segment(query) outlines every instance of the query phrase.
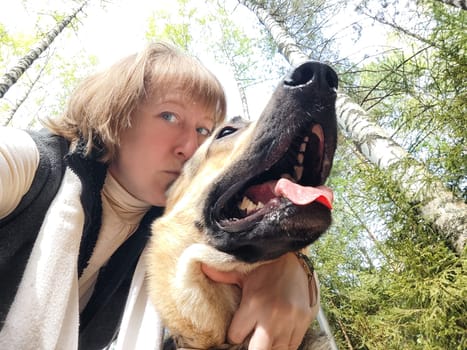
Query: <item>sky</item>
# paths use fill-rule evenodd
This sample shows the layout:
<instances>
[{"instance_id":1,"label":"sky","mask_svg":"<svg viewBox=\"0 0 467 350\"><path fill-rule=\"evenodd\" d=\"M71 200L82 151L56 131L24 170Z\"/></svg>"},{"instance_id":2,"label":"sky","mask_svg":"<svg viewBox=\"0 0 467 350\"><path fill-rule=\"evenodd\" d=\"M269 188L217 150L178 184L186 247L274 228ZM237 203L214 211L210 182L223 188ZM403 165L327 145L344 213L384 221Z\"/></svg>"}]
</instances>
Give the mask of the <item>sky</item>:
<instances>
[{"instance_id":1,"label":"sky","mask_svg":"<svg viewBox=\"0 0 467 350\"><path fill-rule=\"evenodd\" d=\"M175 1L169 0L150 1L146 0L112 0L103 8L96 2L86 9L87 16L80 15L80 26L77 34L72 36L75 45L81 46L87 53L98 58L97 69L105 67L123 57L138 51L144 47L145 43L144 34L147 28L147 20L152 12L162 9L168 12L175 11L174 6ZM0 22L10 31L17 33L34 33L35 29L30 15L21 4L21 0L0 0ZM225 89L228 100L228 115L242 115L241 102L233 76L229 68L217 62L207 54L206 57L200 57L205 65L218 77ZM252 115L259 115L268 99L271 90L251 92L251 99L256 102L250 109ZM58 0L48 0L48 7L52 9L59 9L63 6L63 2ZM26 8L30 10L40 1L36 0L27 4ZM64 13L70 13L70 8L60 11ZM47 28L51 28L54 24L51 22ZM201 7L205 2L199 0ZM73 56L71 50L69 55Z\"/></svg>"},{"instance_id":2,"label":"sky","mask_svg":"<svg viewBox=\"0 0 467 350\"><path fill-rule=\"evenodd\" d=\"M101 7L101 2L93 0L86 9L87 16L79 15L80 23L77 34L72 36L74 43L70 44L82 47L90 55L96 56L99 61L98 68L104 67L111 64L120 58L140 50L144 45L145 41L144 34L146 30L148 17L155 11L175 12L175 0L118 0L106 1L105 7ZM58 0L40 0L28 1L26 6L22 6L22 0L0 0L0 22L12 31L28 33L35 33L35 29L31 14L26 11L34 12L34 6L45 7L65 13L70 13L69 1L65 2ZM239 94L230 68L216 62L208 53L202 60L219 79L225 88L228 101L228 116L243 114ZM336 29L341 28L342 50L348 56L358 57L363 52L368 52L368 47L376 42L381 42L381 33L374 29L363 32L366 37L358 47L347 38L349 31L347 27L352 20L349 16L339 17L334 18ZM269 82L247 90L250 110L252 118L259 116L273 90L273 84ZM255 22L254 16L246 9L238 7L235 14L244 23L248 22L248 15ZM202 10L206 5L204 0L194 0L199 2L198 10ZM53 28L54 21L50 18L50 24L46 28ZM70 51L71 60L74 52Z\"/></svg>"},{"instance_id":3,"label":"sky","mask_svg":"<svg viewBox=\"0 0 467 350\"><path fill-rule=\"evenodd\" d=\"M135 52L142 48L145 42L144 34L147 29L147 21L150 14L156 11L162 11L170 13L176 13L176 1L170 0L151 1L147 0L118 0L104 9L98 6L88 11L89 15L81 30L82 41L88 51L99 58L101 67L114 63L116 57L122 57ZM216 61L212 55L208 53L206 55L199 57L208 68L218 77L225 89L228 101L228 116L242 115L243 111L237 86L230 68ZM248 99L255 102L249 105L252 118L258 117L268 100L273 89L271 84L264 84L248 92ZM194 0L199 3L198 10L207 5L204 0Z\"/></svg>"}]
</instances>

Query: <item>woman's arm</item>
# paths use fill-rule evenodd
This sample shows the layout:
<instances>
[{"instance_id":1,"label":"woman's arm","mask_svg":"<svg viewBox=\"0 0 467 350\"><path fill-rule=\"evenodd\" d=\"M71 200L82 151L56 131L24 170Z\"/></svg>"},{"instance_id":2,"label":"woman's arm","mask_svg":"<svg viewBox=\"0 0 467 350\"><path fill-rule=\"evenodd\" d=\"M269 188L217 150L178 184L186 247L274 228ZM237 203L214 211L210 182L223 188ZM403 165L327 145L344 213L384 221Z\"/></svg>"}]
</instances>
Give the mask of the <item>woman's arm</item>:
<instances>
[{"instance_id":1,"label":"woman's arm","mask_svg":"<svg viewBox=\"0 0 467 350\"><path fill-rule=\"evenodd\" d=\"M319 293L316 276L309 281L307 273L294 253L289 253L270 263L261 266L246 276L234 272L226 273L215 271L203 266L203 270L207 276L218 282L236 284L242 288L242 298L239 308L234 316L228 333L229 341L233 343L241 343L248 335L252 334L249 345L249 350L256 350L285 349L296 350L300 344L312 320L316 318L319 307Z\"/></svg>"},{"instance_id":2,"label":"woman's arm","mask_svg":"<svg viewBox=\"0 0 467 350\"><path fill-rule=\"evenodd\" d=\"M39 161L39 153L35 143L25 130L6 127L0 127L0 219L6 216L14 210L30 187L32 183Z\"/></svg>"}]
</instances>

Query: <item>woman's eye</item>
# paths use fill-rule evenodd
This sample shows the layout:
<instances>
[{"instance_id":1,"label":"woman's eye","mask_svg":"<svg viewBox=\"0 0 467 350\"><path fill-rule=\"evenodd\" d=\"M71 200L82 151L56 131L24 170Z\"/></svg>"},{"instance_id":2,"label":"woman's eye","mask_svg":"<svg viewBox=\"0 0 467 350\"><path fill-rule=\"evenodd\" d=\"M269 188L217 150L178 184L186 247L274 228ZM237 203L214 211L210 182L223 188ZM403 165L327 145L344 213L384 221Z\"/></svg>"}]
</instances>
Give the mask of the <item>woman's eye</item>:
<instances>
[{"instance_id":1,"label":"woman's eye","mask_svg":"<svg viewBox=\"0 0 467 350\"><path fill-rule=\"evenodd\" d=\"M177 117L174 113L168 112L163 112L162 114L161 112L161 117L169 122L171 122L173 123L177 121Z\"/></svg>"},{"instance_id":2,"label":"woman's eye","mask_svg":"<svg viewBox=\"0 0 467 350\"><path fill-rule=\"evenodd\" d=\"M219 139L227 136L236 132L239 129L229 126L227 126L220 130L216 138Z\"/></svg>"},{"instance_id":3,"label":"woman's eye","mask_svg":"<svg viewBox=\"0 0 467 350\"><path fill-rule=\"evenodd\" d=\"M199 134L203 136L207 136L207 137L211 135L211 130L207 129L209 128L200 127L196 129Z\"/></svg>"}]
</instances>

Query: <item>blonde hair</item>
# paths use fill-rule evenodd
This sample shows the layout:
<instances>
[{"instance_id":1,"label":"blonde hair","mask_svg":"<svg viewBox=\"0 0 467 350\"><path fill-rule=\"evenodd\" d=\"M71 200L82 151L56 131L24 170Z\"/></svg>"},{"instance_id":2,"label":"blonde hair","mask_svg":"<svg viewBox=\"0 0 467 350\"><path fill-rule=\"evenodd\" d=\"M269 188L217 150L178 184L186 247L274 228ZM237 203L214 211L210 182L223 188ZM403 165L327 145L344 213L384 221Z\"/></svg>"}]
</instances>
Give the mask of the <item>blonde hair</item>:
<instances>
[{"instance_id":1,"label":"blonde hair","mask_svg":"<svg viewBox=\"0 0 467 350\"><path fill-rule=\"evenodd\" d=\"M116 156L122 131L131 127L133 110L148 97L163 98L167 92L179 92L184 98L201 103L212 115L216 126L224 120L226 112L226 101L224 91L220 83L214 75L195 58L184 53L170 44L160 42L150 44L140 53L126 57L105 70L86 78L76 89L70 97L66 111L58 120L51 119L45 120L45 125L54 132L73 142L81 138L86 142L86 154L90 153L93 147L101 148L101 160L107 162L112 160Z\"/></svg>"}]
</instances>

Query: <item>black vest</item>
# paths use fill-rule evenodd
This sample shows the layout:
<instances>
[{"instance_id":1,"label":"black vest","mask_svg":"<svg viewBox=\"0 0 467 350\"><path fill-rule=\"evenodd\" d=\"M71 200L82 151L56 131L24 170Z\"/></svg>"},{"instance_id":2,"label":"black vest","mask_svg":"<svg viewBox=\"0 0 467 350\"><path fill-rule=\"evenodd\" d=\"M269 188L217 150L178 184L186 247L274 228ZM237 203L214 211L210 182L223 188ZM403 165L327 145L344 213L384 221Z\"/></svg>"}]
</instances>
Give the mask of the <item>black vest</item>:
<instances>
[{"instance_id":1,"label":"black vest","mask_svg":"<svg viewBox=\"0 0 467 350\"><path fill-rule=\"evenodd\" d=\"M95 150L87 157L84 153L85 142L80 142L72 153L68 153L69 145L64 139L45 131L35 132L30 133L38 148L40 156L39 165L30 189L13 212L0 221L0 331L16 293L28 259L46 213L60 186L67 165L80 177L82 188L81 201L85 215L85 220L78 261L78 277L81 275L91 256L100 230L102 214L101 192L107 171L107 165L98 161L99 152ZM117 333L131 281L136 265L149 236L151 223L162 214L162 208L152 207L143 218L137 230L112 256L106 265L100 270L93 294L87 305L80 315L80 330L79 349L101 349L109 344Z\"/></svg>"}]
</instances>

